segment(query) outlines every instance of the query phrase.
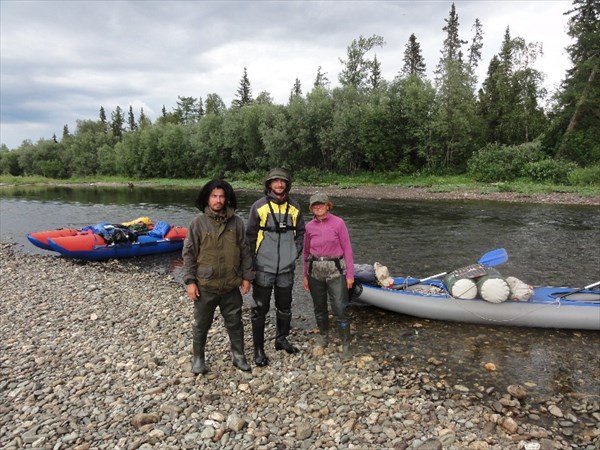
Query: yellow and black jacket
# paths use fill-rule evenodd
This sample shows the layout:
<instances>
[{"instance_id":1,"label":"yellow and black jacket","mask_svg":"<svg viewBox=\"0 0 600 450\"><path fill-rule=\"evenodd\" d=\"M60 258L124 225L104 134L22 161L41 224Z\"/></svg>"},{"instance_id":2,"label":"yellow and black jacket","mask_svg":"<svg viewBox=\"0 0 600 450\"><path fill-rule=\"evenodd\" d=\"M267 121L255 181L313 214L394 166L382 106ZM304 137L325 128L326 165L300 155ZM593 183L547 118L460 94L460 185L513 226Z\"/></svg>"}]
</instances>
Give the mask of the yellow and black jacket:
<instances>
[{"instance_id":1,"label":"yellow and black jacket","mask_svg":"<svg viewBox=\"0 0 600 450\"><path fill-rule=\"evenodd\" d=\"M258 200L252 205L246 225L248 246L254 251L254 269L262 272L279 274L293 271L295 267L295 261L302 253L303 240L305 231L305 222L299 204L288 196L282 201L268 194L263 198Z\"/></svg>"}]
</instances>

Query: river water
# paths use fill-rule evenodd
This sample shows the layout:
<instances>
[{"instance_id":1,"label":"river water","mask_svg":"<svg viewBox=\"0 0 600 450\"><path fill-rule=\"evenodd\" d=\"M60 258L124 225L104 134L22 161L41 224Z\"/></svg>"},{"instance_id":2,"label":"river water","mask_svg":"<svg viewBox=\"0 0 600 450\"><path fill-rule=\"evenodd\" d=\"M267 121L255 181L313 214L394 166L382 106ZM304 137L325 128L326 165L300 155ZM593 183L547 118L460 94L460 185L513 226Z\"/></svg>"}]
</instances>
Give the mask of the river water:
<instances>
[{"instance_id":1,"label":"river water","mask_svg":"<svg viewBox=\"0 0 600 450\"><path fill-rule=\"evenodd\" d=\"M518 204L483 201L412 201L333 198L334 212L344 218L350 231L356 263L380 262L388 267L393 275L423 277L452 270L476 262L484 253L497 248L506 248L509 261L497 269L505 276L515 276L529 284L582 287L600 279L600 208L593 206ZM600 353L600 333L585 331L534 329L472 325L417 319L367 306L353 305L350 309L357 352L376 354L384 361L404 365L420 365L473 389L482 389L489 386L502 390L509 384L525 384L539 401L548 396L575 393L597 394L600 390L600 370L597 363ZM116 223L144 216L186 227L197 212L193 204L198 190L163 188L133 188L88 186L84 187L0 187L0 240L16 242L27 253L45 253L27 242L25 233L62 227L76 228L105 221ZM130 259L126 263L179 276L181 257L176 254ZM310 297L302 290L298 269L294 308L294 327L314 327ZM260 194L256 192L238 192L238 213L245 219L251 204ZM307 196L297 196L309 220ZM499 369L489 373L482 366L490 361ZM431 365L431 360L442 361L439 365Z\"/></svg>"}]
</instances>

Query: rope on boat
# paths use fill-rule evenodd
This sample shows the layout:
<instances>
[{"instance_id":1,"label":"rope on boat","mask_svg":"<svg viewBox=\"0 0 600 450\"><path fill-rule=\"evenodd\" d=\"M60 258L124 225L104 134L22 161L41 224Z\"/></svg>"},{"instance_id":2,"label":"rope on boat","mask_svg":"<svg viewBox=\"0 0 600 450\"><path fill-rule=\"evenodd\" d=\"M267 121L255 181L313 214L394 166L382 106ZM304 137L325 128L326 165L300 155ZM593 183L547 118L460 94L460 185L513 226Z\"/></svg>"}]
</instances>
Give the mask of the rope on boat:
<instances>
[{"instance_id":1,"label":"rope on boat","mask_svg":"<svg viewBox=\"0 0 600 450\"><path fill-rule=\"evenodd\" d=\"M525 313L517 315L509 319L502 320L489 318L473 312L468 309L462 304L460 300L452 296L444 287L446 293L452 300L456 301L458 306L466 312L472 315L488 322L505 323L514 321L520 318L525 317L543 308L556 306L558 309L561 305L560 299L557 299L555 302L542 305ZM484 301L486 300L478 299L480 301Z\"/></svg>"}]
</instances>

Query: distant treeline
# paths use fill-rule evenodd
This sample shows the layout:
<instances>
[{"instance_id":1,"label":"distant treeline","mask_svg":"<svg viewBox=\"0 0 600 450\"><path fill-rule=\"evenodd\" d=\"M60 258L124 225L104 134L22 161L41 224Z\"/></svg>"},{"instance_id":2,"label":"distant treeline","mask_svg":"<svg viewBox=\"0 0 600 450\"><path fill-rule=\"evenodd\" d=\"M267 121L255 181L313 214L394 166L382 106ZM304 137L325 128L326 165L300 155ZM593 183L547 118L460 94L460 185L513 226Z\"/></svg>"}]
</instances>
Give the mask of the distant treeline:
<instances>
[{"instance_id":1,"label":"distant treeline","mask_svg":"<svg viewBox=\"0 0 600 450\"><path fill-rule=\"evenodd\" d=\"M61 138L24 141L17 149L0 151L0 172L4 174L61 178L76 176L115 175L137 178L185 178L223 176L242 173L262 173L274 166L287 167L307 178L322 170L345 175L359 172L434 173L469 173L481 181L498 181L527 177L542 181L573 182L572 171L600 165L600 21L597 0L574 0L569 15L569 34L575 43L567 48L572 61L559 90L551 99L550 106L544 107L543 74L532 67L541 53L541 46L510 35L508 26L499 52L491 60L480 88L474 73L481 58L483 29L476 19L471 41L460 40L458 16L453 3L444 29L446 36L433 81L428 79L418 39L413 33L405 46L403 66L394 80L384 80L374 49L386 44L381 36L359 37L349 45L338 79L340 87L333 88L319 66L313 85L305 94L297 78L286 105L275 104L267 91L254 97L246 67L232 105L228 108L217 94L208 94L205 99L180 96L171 112L163 106L162 115L153 124L141 110L137 117L130 106L128 112L118 107L108 116L100 106L98 120L80 120L72 133L65 124Z\"/></svg>"}]
</instances>

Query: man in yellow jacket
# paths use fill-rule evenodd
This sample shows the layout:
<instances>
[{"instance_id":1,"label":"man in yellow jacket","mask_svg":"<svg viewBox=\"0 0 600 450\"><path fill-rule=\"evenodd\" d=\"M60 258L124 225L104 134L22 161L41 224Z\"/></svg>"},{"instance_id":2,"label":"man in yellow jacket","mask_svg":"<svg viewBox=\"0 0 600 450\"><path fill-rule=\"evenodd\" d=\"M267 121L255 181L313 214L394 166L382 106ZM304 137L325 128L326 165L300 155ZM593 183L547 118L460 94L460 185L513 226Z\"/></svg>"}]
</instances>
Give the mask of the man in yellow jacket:
<instances>
[{"instance_id":1,"label":"man in yellow jacket","mask_svg":"<svg viewBox=\"0 0 600 450\"><path fill-rule=\"evenodd\" d=\"M253 284L251 318L253 337L255 362L257 366L266 366L269 361L264 351L264 333L266 316L269 311L271 295L274 290L276 313L276 329L275 348L291 354L299 352L287 339L290 332L292 315L291 310L295 265L296 261L302 253L305 225L299 204L289 197L291 186L291 176L288 170L281 168L276 168L269 171L264 181L265 196L258 200L252 205L246 225L248 243L254 254L254 267L256 274Z\"/></svg>"}]
</instances>

